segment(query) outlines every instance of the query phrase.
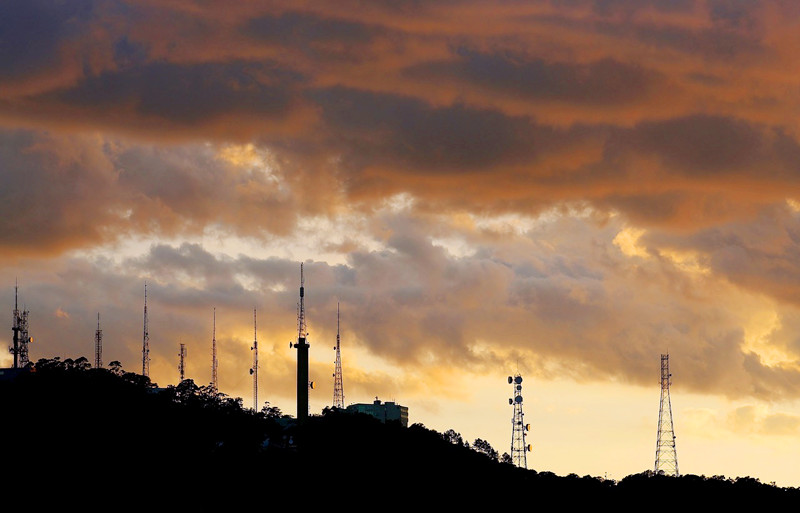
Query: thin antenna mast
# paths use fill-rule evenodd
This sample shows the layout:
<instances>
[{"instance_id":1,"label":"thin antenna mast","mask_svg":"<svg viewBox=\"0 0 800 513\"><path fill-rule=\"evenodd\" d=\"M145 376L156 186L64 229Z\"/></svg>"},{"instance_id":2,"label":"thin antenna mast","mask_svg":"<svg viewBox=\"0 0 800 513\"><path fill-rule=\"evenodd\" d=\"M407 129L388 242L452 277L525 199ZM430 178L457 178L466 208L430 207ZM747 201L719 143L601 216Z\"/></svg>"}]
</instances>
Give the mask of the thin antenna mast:
<instances>
[{"instance_id":1,"label":"thin antenna mast","mask_svg":"<svg viewBox=\"0 0 800 513\"><path fill-rule=\"evenodd\" d=\"M253 365L249 372L253 375L253 408L255 412L258 412L258 356L257 333L257 323L256 308L254 308L254 342L251 348L254 351L253 356Z\"/></svg>"},{"instance_id":2,"label":"thin antenna mast","mask_svg":"<svg viewBox=\"0 0 800 513\"><path fill-rule=\"evenodd\" d=\"M218 367L217 354L216 342L215 333L215 307L213 310L213 317L212 340L212 378L211 385L215 394L218 390L218 378L217 371Z\"/></svg>"},{"instance_id":3,"label":"thin antenna mast","mask_svg":"<svg viewBox=\"0 0 800 513\"><path fill-rule=\"evenodd\" d=\"M34 340L29 336L28 327L28 323L29 311L24 308L21 312L18 307L18 284L15 279L15 303L12 326L13 338L12 346L9 348L9 352L13 354L13 368L26 368L29 364L29 343Z\"/></svg>"},{"instance_id":4,"label":"thin antenna mast","mask_svg":"<svg viewBox=\"0 0 800 513\"><path fill-rule=\"evenodd\" d=\"M661 390L659 414L657 442L655 458L654 472L679 477L679 473L676 449L676 437L674 431L670 396L671 374L669 370L669 354L661 354Z\"/></svg>"},{"instance_id":5,"label":"thin antenna mast","mask_svg":"<svg viewBox=\"0 0 800 513\"><path fill-rule=\"evenodd\" d=\"M97 318L97 329L95 335L95 368L102 368L102 331L100 327L100 314L98 311Z\"/></svg>"},{"instance_id":6,"label":"thin antenna mast","mask_svg":"<svg viewBox=\"0 0 800 513\"><path fill-rule=\"evenodd\" d=\"M298 422L302 422L308 417L309 401L309 388L314 386L308 381L308 352L309 346L306 341L307 336L304 305L304 286L303 265L301 262L300 269L300 299L298 307L298 334L297 343L292 346L298 350L297 369L297 416Z\"/></svg>"},{"instance_id":7,"label":"thin antenna mast","mask_svg":"<svg viewBox=\"0 0 800 513\"><path fill-rule=\"evenodd\" d=\"M13 354L13 368L19 368L20 338L20 333L21 329L20 325L21 319L18 307L18 284L15 279L15 304L13 312L12 326L13 340L13 345L9 348L9 352Z\"/></svg>"},{"instance_id":8,"label":"thin antenna mast","mask_svg":"<svg viewBox=\"0 0 800 513\"><path fill-rule=\"evenodd\" d=\"M337 328L336 345L334 348L336 352L335 364L334 381L333 406L336 408L344 408L344 399L342 373L342 367L340 345L340 313L339 304L337 301Z\"/></svg>"},{"instance_id":9,"label":"thin antenna mast","mask_svg":"<svg viewBox=\"0 0 800 513\"><path fill-rule=\"evenodd\" d=\"M186 348L184 343L180 343L179 362L178 368L180 376L180 381L183 382L185 378L185 361L187 353Z\"/></svg>"},{"instance_id":10,"label":"thin antenna mast","mask_svg":"<svg viewBox=\"0 0 800 513\"><path fill-rule=\"evenodd\" d=\"M143 326L143 338L142 361L142 375L148 377L149 377L150 364L149 347L149 332L148 323L147 300L147 285L145 280L144 289L144 303Z\"/></svg>"}]
</instances>

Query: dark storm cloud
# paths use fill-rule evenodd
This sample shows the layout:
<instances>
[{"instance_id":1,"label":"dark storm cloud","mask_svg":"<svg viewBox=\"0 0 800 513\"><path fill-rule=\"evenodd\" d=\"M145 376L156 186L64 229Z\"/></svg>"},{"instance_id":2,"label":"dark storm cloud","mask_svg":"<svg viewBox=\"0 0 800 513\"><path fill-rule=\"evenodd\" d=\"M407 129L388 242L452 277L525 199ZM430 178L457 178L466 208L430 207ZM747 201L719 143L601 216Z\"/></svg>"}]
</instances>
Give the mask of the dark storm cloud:
<instances>
[{"instance_id":1,"label":"dark storm cloud","mask_svg":"<svg viewBox=\"0 0 800 513\"><path fill-rule=\"evenodd\" d=\"M348 151L350 158L368 165L384 163L422 173L434 171L457 172L488 171L496 166L532 160L537 154L540 146L552 146L557 140L552 129L540 126L523 117L509 117L495 110L471 108L462 104L441 108L432 107L419 99L340 88L314 91L311 96L322 109L324 119L328 125L332 146L339 146Z\"/></svg>"},{"instance_id":2,"label":"dark storm cloud","mask_svg":"<svg viewBox=\"0 0 800 513\"><path fill-rule=\"evenodd\" d=\"M65 40L77 38L82 30L86 30L94 12L94 2L90 0L59 1L35 0L8 0L3 3L0 19L0 79L11 80L41 73L60 64L62 47Z\"/></svg>"},{"instance_id":3,"label":"dark storm cloud","mask_svg":"<svg viewBox=\"0 0 800 513\"><path fill-rule=\"evenodd\" d=\"M532 100L554 100L577 104L612 105L642 101L665 79L660 74L636 64L628 64L609 58L586 64L567 62L547 62L541 59L527 59L522 55L504 54L486 54L460 47L456 52L458 59L454 61L435 62L418 65L405 71L409 77L425 80L448 80L468 86L474 85L497 94L509 94L516 97Z\"/></svg>"},{"instance_id":4,"label":"dark storm cloud","mask_svg":"<svg viewBox=\"0 0 800 513\"><path fill-rule=\"evenodd\" d=\"M37 103L61 103L99 111L130 105L135 115L156 119L170 124L187 125L209 121L221 117L233 117L240 115L284 118L289 111L292 97L291 83L280 83L280 78L299 79L297 76L263 63L233 62L183 65L159 62L113 71L106 71L97 76L89 76L73 87L31 99Z\"/></svg>"},{"instance_id":5,"label":"dark storm cloud","mask_svg":"<svg viewBox=\"0 0 800 513\"><path fill-rule=\"evenodd\" d=\"M348 60L358 60L364 56L360 54L373 40L384 32L381 27L359 22L340 19L327 19L321 16L305 12L290 11L275 15L264 16L247 21L245 32L256 39L274 45L290 47L314 57L323 59L340 58Z\"/></svg>"}]
</instances>

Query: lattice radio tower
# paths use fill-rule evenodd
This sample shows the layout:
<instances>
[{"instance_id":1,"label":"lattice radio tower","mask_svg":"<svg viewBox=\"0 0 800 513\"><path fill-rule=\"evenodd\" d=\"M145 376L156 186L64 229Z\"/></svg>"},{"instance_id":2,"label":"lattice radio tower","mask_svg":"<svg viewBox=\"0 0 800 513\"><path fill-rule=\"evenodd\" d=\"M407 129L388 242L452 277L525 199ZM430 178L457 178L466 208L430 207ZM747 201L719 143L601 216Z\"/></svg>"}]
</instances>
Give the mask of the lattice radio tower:
<instances>
[{"instance_id":1,"label":"lattice radio tower","mask_svg":"<svg viewBox=\"0 0 800 513\"><path fill-rule=\"evenodd\" d=\"M212 375L211 384L212 388L215 393L218 391L218 376L217 372L218 368L217 351L215 333L215 307L213 311L212 344Z\"/></svg>"},{"instance_id":2,"label":"lattice radio tower","mask_svg":"<svg viewBox=\"0 0 800 513\"><path fill-rule=\"evenodd\" d=\"M9 348L9 352L13 355L13 368L25 368L29 363L28 348L28 344L34 340L29 336L28 327L28 320L29 312L27 309L19 310L18 305L18 286L15 282L15 306L13 312L12 333L13 331L13 345Z\"/></svg>"},{"instance_id":3,"label":"lattice radio tower","mask_svg":"<svg viewBox=\"0 0 800 513\"><path fill-rule=\"evenodd\" d=\"M309 410L309 388L313 388L313 384L309 382L308 360L309 344L306 343L307 334L304 305L304 286L303 265L301 262L300 267L300 297L298 307L298 334L297 343L290 345L298 350L297 365L297 418L300 423L307 419Z\"/></svg>"},{"instance_id":4,"label":"lattice radio tower","mask_svg":"<svg viewBox=\"0 0 800 513\"><path fill-rule=\"evenodd\" d=\"M253 408L255 412L258 412L258 356L257 333L257 323L256 310L254 307L254 342L251 348L253 352L253 365L250 371L253 377Z\"/></svg>"},{"instance_id":5,"label":"lattice radio tower","mask_svg":"<svg viewBox=\"0 0 800 513\"><path fill-rule=\"evenodd\" d=\"M530 444L526 444L526 434L530 429L530 424L524 424L524 414L522 408L523 401L522 392L522 376L518 373L514 377L508 376L508 383L512 384L514 397L509 399L509 404L513 405L514 411L512 419L512 430L511 453L512 461L515 466L527 469L527 452L530 452L532 448Z\"/></svg>"},{"instance_id":6,"label":"lattice radio tower","mask_svg":"<svg viewBox=\"0 0 800 513\"><path fill-rule=\"evenodd\" d=\"M661 354L661 391L657 440L654 470L657 474L661 473L678 477L679 474L674 431L670 396L671 374L669 370L669 354Z\"/></svg>"},{"instance_id":7,"label":"lattice radio tower","mask_svg":"<svg viewBox=\"0 0 800 513\"><path fill-rule=\"evenodd\" d=\"M100 314L98 311L97 318L97 327L95 335L95 368L102 368L102 331L100 327Z\"/></svg>"},{"instance_id":8,"label":"lattice radio tower","mask_svg":"<svg viewBox=\"0 0 800 513\"><path fill-rule=\"evenodd\" d=\"M144 287L144 302L143 325L143 338L142 361L142 375L148 377L150 368L149 343L148 313L147 310L147 292L146 281Z\"/></svg>"},{"instance_id":9,"label":"lattice radio tower","mask_svg":"<svg viewBox=\"0 0 800 513\"><path fill-rule=\"evenodd\" d=\"M340 334L339 311L339 304L337 301L337 328L336 345L334 348L336 352L335 364L334 381L333 404L334 408L344 408L344 399L342 373L342 368L340 346Z\"/></svg>"},{"instance_id":10,"label":"lattice radio tower","mask_svg":"<svg viewBox=\"0 0 800 513\"><path fill-rule=\"evenodd\" d=\"M180 381L183 382L185 378L185 361L187 354L186 348L184 343L180 343L179 362L178 368L180 377Z\"/></svg>"}]
</instances>

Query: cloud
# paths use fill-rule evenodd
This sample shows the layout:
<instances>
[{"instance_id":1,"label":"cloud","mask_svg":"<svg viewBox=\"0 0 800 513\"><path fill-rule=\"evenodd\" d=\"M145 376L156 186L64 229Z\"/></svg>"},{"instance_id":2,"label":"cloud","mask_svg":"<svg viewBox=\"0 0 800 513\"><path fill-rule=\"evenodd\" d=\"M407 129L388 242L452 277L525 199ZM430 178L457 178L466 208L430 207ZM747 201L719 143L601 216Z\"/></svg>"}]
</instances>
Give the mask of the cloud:
<instances>
[{"instance_id":1,"label":"cloud","mask_svg":"<svg viewBox=\"0 0 800 513\"><path fill-rule=\"evenodd\" d=\"M442 379L449 365L477 374L498 371L521 359L538 376L651 384L661 351L671 351L677 388L733 396L796 397L798 393L797 212L798 137L796 84L797 8L783 3L577 1L565 3L387 2L293 5L277 2L198 7L194 1L48 4L12 2L0 25L0 74L8 84L0 93L0 274L9 283L21 268L42 353L89 352L96 312L101 309L111 353L135 370L141 342L141 287L147 278L152 295L153 348L158 379L173 379L176 340L186 338L196 376L207 372L208 312L216 306L220 315L223 384L246 389L251 307L264 308L270 387L290 395L291 354L283 349L294 330L298 259L307 262L311 334L330 339L335 299L349 307L352 342L363 353L405 370L390 385L409 388L420 378ZM365 364L355 374L362 390L376 386L386 374Z\"/></svg>"}]
</instances>

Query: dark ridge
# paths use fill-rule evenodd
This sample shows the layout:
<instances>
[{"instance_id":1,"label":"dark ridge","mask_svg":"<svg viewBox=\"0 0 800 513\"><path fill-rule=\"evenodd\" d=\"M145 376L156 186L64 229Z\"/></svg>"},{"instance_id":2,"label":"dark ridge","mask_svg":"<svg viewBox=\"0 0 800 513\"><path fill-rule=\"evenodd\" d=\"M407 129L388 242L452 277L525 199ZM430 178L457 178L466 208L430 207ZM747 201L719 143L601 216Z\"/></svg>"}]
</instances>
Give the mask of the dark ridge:
<instances>
[{"instance_id":1,"label":"dark ridge","mask_svg":"<svg viewBox=\"0 0 800 513\"><path fill-rule=\"evenodd\" d=\"M453 429L442 434L416 423L407 428L391 423L385 425L370 417L328 409L299 426L276 408L266 407L259 413L243 408L241 399L230 398L187 380L178 385L159 389L144 376L124 371L116 361L107 369L92 369L85 358L61 360L41 360L28 372L0 382L2 481L6 497L18 497L28 509L38 510L50 506L79 506L82 510L161 511L170 509L225 512L246 507L296 509L345 506L349 510L407 510L422 507L541 507L571 510L609 505L618 511L641 511L651 507L681 509L681 505L697 508L776 508L800 502L800 489L774 487L748 477L733 479L690 475L674 478L643 472L617 482L596 477L571 474L564 478L548 472L520 469L502 461L488 443L478 439L470 448Z\"/></svg>"}]
</instances>

